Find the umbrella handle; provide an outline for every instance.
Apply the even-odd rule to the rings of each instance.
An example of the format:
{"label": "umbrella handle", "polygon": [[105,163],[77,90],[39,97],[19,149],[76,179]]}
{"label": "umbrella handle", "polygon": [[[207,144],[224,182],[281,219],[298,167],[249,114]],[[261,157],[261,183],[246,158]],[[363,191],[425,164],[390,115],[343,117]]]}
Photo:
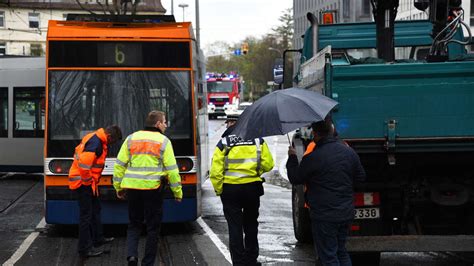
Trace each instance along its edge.
{"label": "umbrella handle", "polygon": [[291,146],[291,143],[288,132],[287,134],[286,134],[289,142],[289,146]]}

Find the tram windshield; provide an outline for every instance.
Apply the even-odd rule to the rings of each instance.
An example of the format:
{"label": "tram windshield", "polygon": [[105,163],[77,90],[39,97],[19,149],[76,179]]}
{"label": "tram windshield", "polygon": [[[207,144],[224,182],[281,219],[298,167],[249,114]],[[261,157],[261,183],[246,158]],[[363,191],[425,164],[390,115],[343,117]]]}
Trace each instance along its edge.
{"label": "tram windshield", "polygon": [[116,124],[120,126],[124,137],[133,132],[144,128],[144,121],[147,113],[152,110],[160,110],[165,112],[169,123],[166,135],[173,139],[192,139],[190,73],[186,71],[75,71],[49,71],[49,140],[75,140],[80,139],[86,134],[106,125]]}

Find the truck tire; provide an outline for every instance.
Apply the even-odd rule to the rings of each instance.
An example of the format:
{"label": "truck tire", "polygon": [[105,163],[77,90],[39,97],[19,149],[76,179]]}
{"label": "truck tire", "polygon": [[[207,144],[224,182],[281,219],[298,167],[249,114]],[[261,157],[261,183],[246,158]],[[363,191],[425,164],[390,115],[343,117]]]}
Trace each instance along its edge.
{"label": "truck tire", "polygon": [[312,239],[311,222],[308,209],[304,207],[304,196],[303,185],[297,185],[292,187],[292,207],[293,219],[294,233],[296,238],[299,242],[306,243],[311,243]]}

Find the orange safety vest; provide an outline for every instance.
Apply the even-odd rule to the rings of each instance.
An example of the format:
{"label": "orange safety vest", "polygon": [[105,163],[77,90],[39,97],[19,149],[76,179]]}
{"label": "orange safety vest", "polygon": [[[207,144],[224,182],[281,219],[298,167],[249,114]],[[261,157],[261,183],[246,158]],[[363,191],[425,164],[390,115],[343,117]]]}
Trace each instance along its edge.
{"label": "orange safety vest", "polygon": [[[107,155],[107,136],[103,128],[101,128],[96,131],[88,134],[84,137],[79,145],[75,149],[74,160],[69,172],[69,188],[72,190],[78,189],[81,185],[91,186],[95,195],[97,195],[97,188],[105,163],[105,159]],[[84,151],[85,145],[95,134],[101,141],[103,150],[101,156],[97,157],[95,152]]]}
{"label": "orange safety vest", "polygon": [[313,141],[311,141],[308,145],[306,150],[303,156],[305,156],[313,151],[316,147],[316,143]]}

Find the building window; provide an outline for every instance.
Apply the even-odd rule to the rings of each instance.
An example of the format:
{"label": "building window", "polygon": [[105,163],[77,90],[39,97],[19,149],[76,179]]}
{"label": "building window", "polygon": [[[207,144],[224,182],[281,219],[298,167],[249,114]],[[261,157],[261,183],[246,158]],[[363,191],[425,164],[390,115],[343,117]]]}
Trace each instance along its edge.
{"label": "building window", "polygon": [[0,88],[0,137],[8,137],[8,89],[7,87],[4,87]]}
{"label": "building window", "polygon": [[45,87],[14,87],[14,117],[15,125],[13,133],[13,137],[35,137],[40,138],[44,136],[45,116]]}
{"label": "building window", "polygon": [[0,43],[0,56],[2,56],[6,54],[6,43]]}
{"label": "building window", "polygon": [[30,47],[30,55],[33,56],[42,56],[44,55],[42,45],[40,44],[31,44]]}
{"label": "building window", "polygon": [[343,14],[344,18],[350,18],[350,1],[348,0],[344,0],[343,3]]}
{"label": "building window", "polygon": [[29,13],[29,27],[32,28],[39,28],[39,13]]}
{"label": "building window", "polygon": [[371,8],[370,0],[363,0],[362,3],[362,15],[365,16],[370,16],[370,12]]}
{"label": "building window", "polygon": [[0,27],[5,27],[5,13],[4,11],[0,11]]}

